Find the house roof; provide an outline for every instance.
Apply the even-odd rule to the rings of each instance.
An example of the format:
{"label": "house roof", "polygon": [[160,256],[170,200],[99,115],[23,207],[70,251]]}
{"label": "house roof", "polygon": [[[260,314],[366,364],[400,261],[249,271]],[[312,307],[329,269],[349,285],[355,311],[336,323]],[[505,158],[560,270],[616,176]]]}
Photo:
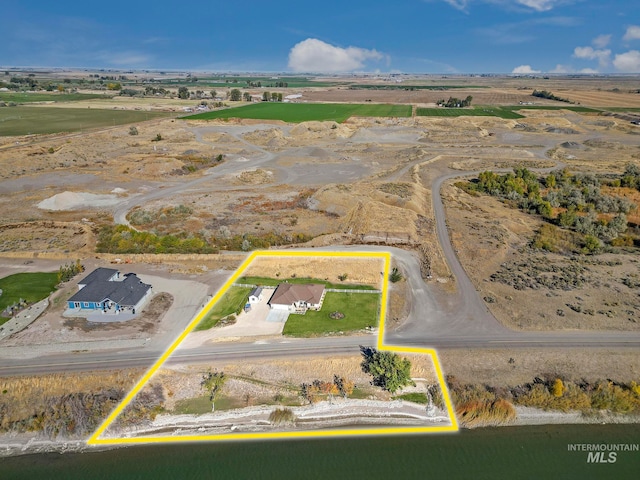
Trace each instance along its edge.
{"label": "house roof", "polygon": [[268,304],[290,305],[296,302],[304,301],[310,304],[319,304],[325,289],[325,286],[321,284],[298,284],[282,283],[284,284],[279,284],[269,301]]}
{"label": "house roof", "polygon": [[263,288],[261,287],[256,287],[250,292],[249,296],[253,296],[258,297],[261,295]]}
{"label": "house roof", "polygon": [[72,302],[101,302],[107,299],[122,306],[135,306],[147,293],[153,287],[144,283],[134,274],[127,274],[124,280],[120,281],[110,281],[103,279],[96,280],[89,283],[68,300]]}
{"label": "house roof", "polygon": [[79,285],[87,285],[90,283],[97,281],[107,281],[119,271],[115,269],[99,267],[97,268],[88,275],[78,282]]}

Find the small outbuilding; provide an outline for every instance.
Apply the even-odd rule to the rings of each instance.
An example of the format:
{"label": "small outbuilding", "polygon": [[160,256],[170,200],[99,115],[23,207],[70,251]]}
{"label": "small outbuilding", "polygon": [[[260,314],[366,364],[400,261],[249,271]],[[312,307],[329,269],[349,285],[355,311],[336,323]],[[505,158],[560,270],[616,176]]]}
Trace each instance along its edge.
{"label": "small outbuilding", "polygon": [[255,304],[260,302],[263,298],[263,288],[261,287],[255,287],[249,294],[248,300],[249,304]]}

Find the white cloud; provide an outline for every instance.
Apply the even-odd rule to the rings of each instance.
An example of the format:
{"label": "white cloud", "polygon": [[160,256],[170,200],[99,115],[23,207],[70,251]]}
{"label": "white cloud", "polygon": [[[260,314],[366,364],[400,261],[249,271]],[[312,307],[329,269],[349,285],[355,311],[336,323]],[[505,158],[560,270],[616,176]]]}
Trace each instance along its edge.
{"label": "white cloud", "polygon": [[557,0],[516,0],[517,3],[523,5],[540,12],[550,10],[554,8],[558,2]]}
{"label": "white cloud", "polygon": [[635,50],[631,50],[627,52],[620,54],[616,54],[613,63],[614,67],[621,72],[626,73],[640,73],[640,51]]}
{"label": "white cloud", "polygon": [[574,69],[570,67],[565,65],[559,64],[557,64],[555,68],[549,71],[549,73],[566,74],[570,73],[574,73]]}
{"label": "white cloud", "polygon": [[592,44],[597,48],[602,49],[604,48],[610,43],[612,35],[610,34],[603,34],[596,37],[592,40]]}
{"label": "white cloud", "polygon": [[611,50],[607,49],[601,50],[595,49],[589,46],[584,47],[575,47],[573,56],[577,58],[593,60],[596,59],[598,60],[601,67],[606,67],[609,63],[611,54]]}
{"label": "white cloud", "polygon": [[627,41],[640,39],[640,26],[634,25],[632,25],[628,27],[626,32],[623,38],[624,41]]}
{"label": "white cloud", "polygon": [[539,70],[535,70],[529,65],[521,65],[519,66],[514,68],[511,73],[514,74],[533,74],[540,73],[540,71]]}
{"label": "white cloud", "polygon": [[363,68],[367,60],[372,60],[379,61],[387,57],[383,54],[375,50],[371,50],[352,46],[345,48],[334,46],[317,39],[309,38],[293,46],[289,54],[289,60],[288,65],[291,70],[297,72],[308,72],[329,73],[348,72],[361,69]]}
{"label": "white cloud", "polygon": [[447,3],[453,7],[461,11],[466,11],[466,8],[469,2],[469,0],[443,0]]}
{"label": "white cloud", "polygon": [[598,70],[589,68],[584,68],[579,71],[579,73],[584,74],[598,74],[599,72]]}

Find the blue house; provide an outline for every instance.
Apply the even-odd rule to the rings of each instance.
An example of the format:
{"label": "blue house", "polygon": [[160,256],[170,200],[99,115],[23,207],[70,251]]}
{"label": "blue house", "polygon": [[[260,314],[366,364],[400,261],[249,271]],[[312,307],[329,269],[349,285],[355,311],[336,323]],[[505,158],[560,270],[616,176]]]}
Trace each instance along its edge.
{"label": "blue house", "polygon": [[141,308],[152,293],[152,286],[144,283],[133,272],[122,276],[118,270],[100,267],[96,269],[78,283],[79,291],[68,300],[68,309],[93,310],[102,311],[106,313],[116,313],[122,311],[129,310],[134,313]]}

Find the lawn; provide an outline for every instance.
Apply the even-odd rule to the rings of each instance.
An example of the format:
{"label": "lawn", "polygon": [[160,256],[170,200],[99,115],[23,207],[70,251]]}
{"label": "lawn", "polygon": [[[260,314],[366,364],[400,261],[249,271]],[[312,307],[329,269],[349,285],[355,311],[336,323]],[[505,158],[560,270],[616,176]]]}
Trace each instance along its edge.
{"label": "lawn", "polygon": [[1,92],[0,95],[0,101],[5,102],[25,103],[40,102],[66,102],[96,99],[109,99],[113,97],[113,94],[108,95],[102,94],[80,94],[76,93],[72,94],[58,93],[51,93]]}
{"label": "lawn", "polygon": [[[55,290],[58,283],[58,272],[50,273],[19,273],[0,279],[0,289],[4,292],[0,296],[0,312],[8,306],[12,305],[20,300],[20,298],[27,300],[30,303],[35,303],[49,296]],[[0,317],[0,324],[5,323],[9,318]]]}
{"label": "lawn", "polygon": [[[341,293],[327,292],[321,311],[307,311],[306,315],[291,314],[284,327],[283,334],[296,337],[309,337],[340,332],[348,332],[362,330],[368,327],[377,327],[379,322],[378,314],[380,301],[380,294],[350,293]],[[328,314],[336,311],[343,313],[345,317],[341,319],[331,319]]]}
{"label": "lawn", "polygon": [[238,279],[237,283],[264,286],[276,286],[281,283],[286,282],[294,284],[311,283],[323,284],[326,288],[343,289],[370,290],[375,290],[374,287],[367,285],[356,285],[350,284],[334,283],[324,280],[309,278],[300,278],[276,279],[265,277],[245,276]]}
{"label": "lawn", "polygon": [[0,107],[0,136],[13,136],[31,134],[44,134],[76,131],[86,129],[119,125],[145,121],[160,117],[170,116],[175,114],[160,112],[128,111],[99,109],[18,106],[16,107]]}
{"label": "lawn", "polygon": [[351,116],[374,117],[410,117],[412,108],[410,105],[370,104],[320,104],[265,102],[240,107],[203,113],[182,118],[193,120],[203,120],[233,118],[280,120],[291,123],[297,123],[307,121],[330,121],[343,122]]}
{"label": "lawn", "polygon": [[251,289],[243,287],[230,287],[228,291],[223,295],[195,328],[196,331],[207,330],[215,326],[222,318],[235,313],[241,311],[248,299]]}

